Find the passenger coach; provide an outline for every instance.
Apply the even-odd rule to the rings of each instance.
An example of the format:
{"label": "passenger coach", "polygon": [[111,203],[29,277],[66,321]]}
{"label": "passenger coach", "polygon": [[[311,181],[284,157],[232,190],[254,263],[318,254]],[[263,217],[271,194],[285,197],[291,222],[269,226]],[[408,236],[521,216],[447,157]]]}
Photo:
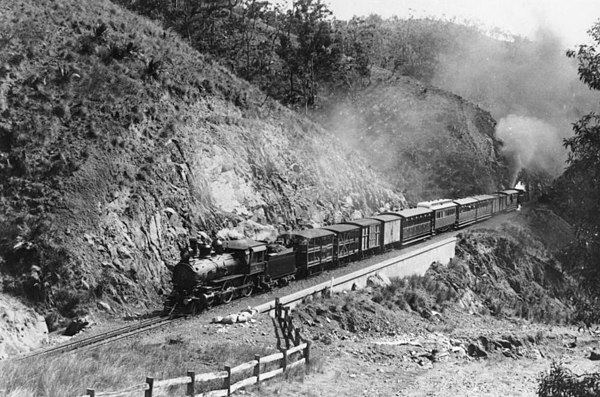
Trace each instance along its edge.
{"label": "passenger coach", "polygon": [[407,244],[428,238],[432,235],[433,225],[433,211],[426,208],[410,208],[412,209],[407,209],[396,212],[388,212],[383,215],[396,215],[401,217],[402,221],[401,244]]}
{"label": "passenger coach", "polygon": [[440,199],[431,201],[421,202],[417,204],[417,207],[429,209],[433,211],[434,225],[433,229],[436,234],[453,228],[456,221],[456,213],[458,205],[449,199]]}
{"label": "passenger coach", "polygon": [[476,222],[477,208],[477,200],[469,197],[466,198],[453,200],[458,205],[456,222],[455,227],[458,228],[466,226]]}
{"label": "passenger coach", "polygon": [[476,221],[481,221],[489,218],[492,216],[493,206],[494,197],[490,195],[478,195],[470,197],[477,200],[476,207],[477,211],[476,212]]}

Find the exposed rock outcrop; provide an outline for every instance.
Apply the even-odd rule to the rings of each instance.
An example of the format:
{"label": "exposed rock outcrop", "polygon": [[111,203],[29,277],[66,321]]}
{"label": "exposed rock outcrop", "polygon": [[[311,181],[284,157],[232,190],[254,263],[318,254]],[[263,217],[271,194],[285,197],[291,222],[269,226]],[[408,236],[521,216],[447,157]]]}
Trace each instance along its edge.
{"label": "exposed rock outcrop", "polygon": [[27,307],[17,300],[4,294],[0,294],[0,359],[17,354],[26,352],[39,347],[48,342],[48,330],[44,318],[31,309]]}

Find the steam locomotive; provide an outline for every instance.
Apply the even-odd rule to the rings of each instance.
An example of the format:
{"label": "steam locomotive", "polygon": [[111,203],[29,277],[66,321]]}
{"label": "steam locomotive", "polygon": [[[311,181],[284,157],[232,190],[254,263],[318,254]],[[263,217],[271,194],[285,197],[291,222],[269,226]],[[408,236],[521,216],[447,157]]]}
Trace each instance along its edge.
{"label": "steam locomotive", "polygon": [[509,189],[486,195],[480,195],[453,200],[443,199],[418,203],[415,208],[386,212],[369,218],[359,219],[314,229],[296,230],[280,235],[274,244],[247,239],[226,241],[215,240],[211,241],[205,233],[190,241],[190,249],[172,269],[172,292],[165,302],[165,313],[175,312],[195,313],[220,303],[227,303],[237,297],[249,296],[256,291],[263,291],[287,284],[294,279],[306,277],[391,248],[397,248],[420,241],[452,229],[458,229],[489,218],[499,213],[516,210],[520,203],[527,200],[526,191],[518,189]]}

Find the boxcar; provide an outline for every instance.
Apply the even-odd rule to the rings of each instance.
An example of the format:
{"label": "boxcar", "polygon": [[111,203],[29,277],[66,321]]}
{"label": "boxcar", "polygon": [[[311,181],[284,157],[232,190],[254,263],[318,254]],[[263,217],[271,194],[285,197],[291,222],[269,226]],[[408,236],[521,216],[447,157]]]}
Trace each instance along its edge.
{"label": "boxcar", "polygon": [[335,233],[327,230],[319,229],[309,229],[305,230],[293,231],[281,235],[278,239],[283,240],[286,245],[293,245],[296,255],[296,265],[299,272],[304,275],[308,275],[322,271],[326,267],[330,265],[333,261],[334,241]]}
{"label": "boxcar", "polygon": [[364,255],[380,249],[382,248],[380,235],[381,231],[381,222],[374,219],[358,219],[344,223],[347,224],[359,226],[360,230],[360,254]]}
{"label": "boxcar", "polygon": [[381,214],[370,218],[380,221],[382,225],[381,240],[381,246],[385,248],[389,246],[400,245],[401,239],[401,226],[402,218],[398,215],[393,214],[389,214],[385,215]]}
{"label": "boxcar", "polygon": [[506,196],[506,206],[505,210],[508,211],[512,211],[516,210],[518,203],[519,190],[512,189],[508,189],[508,190],[499,191],[498,193],[502,195]]}
{"label": "boxcar", "polygon": [[321,228],[335,233],[334,242],[334,249],[333,253],[334,257],[334,262],[339,263],[349,261],[360,253],[360,244],[361,240],[360,230],[360,226],[349,224],[335,224]]}
{"label": "boxcar", "polygon": [[493,209],[493,205],[494,197],[490,195],[478,195],[470,197],[477,200],[476,207],[476,221],[479,221],[490,218],[492,215]]}
{"label": "boxcar", "polygon": [[458,205],[449,199],[440,199],[431,201],[421,202],[417,204],[417,207],[423,208],[427,208],[433,211],[434,225],[434,232],[437,233],[454,228],[456,220],[456,216]]}
{"label": "boxcar", "polygon": [[477,200],[472,198],[455,199],[454,202],[458,205],[458,209],[456,223],[457,228],[466,226],[475,222],[476,218],[477,208],[476,209]]}

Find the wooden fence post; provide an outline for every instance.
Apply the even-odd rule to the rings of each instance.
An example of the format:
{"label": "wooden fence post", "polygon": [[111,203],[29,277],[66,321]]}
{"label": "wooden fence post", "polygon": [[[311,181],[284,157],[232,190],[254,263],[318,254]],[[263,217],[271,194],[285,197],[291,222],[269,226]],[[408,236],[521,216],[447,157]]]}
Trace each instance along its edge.
{"label": "wooden fence post", "polygon": [[86,391],[86,395],[88,396],[95,397],[95,389],[89,389],[89,387]]}
{"label": "wooden fence post", "polygon": [[308,367],[310,360],[310,347],[311,343],[312,342],[308,341],[306,342],[306,346],[304,350],[305,363]]}
{"label": "wooden fence post", "polygon": [[296,346],[300,345],[301,342],[300,337],[300,332],[299,328],[295,328],[295,344]]}
{"label": "wooden fence post", "polygon": [[279,314],[280,314],[281,307],[280,304],[280,300],[279,298],[275,298],[275,318],[278,319],[280,318]]}
{"label": "wooden fence post", "polygon": [[288,355],[288,351],[287,349],[282,352],[283,354],[282,363],[283,373],[285,373],[287,368]]}
{"label": "wooden fence post", "polygon": [[191,382],[187,385],[187,395],[193,397],[195,396],[195,372],[193,371],[188,371],[187,374],[187,376],[191,378]]}
{"label": "wooden fence post", "polygon": [[227,377],[225,380],[225,386],[227,390],[227,396],[230,396],[231,394],[231,367],[229,366],[225,366],[224,368],[227,373]]}
{"label": "wooden fence post", "polygon": [[290,330],[291,320],[289,316],[289,307],[285,307],[284,310],[284,317],[283,324],[285,325],[283,331],[285,339],[286,345],[286,349],[290,349],[290,336],[291,328]]}
{"label": "wooden fence post", "polygon": [[261,384],[260,383],[260,371],[261,359],[260,355],[255,355],[254,359],[258,362],[257,363],[254,368],[254,376],[256,376],[257,380],[257,385]]}
{"label": "wooden fence post", "polygon": [[145,397],[152,397],[153,391],[153,385],[154,381],[153,377],[147,377],[146,379],[146,383],[147,383],[149,387],[148,390],[145,391]]}

